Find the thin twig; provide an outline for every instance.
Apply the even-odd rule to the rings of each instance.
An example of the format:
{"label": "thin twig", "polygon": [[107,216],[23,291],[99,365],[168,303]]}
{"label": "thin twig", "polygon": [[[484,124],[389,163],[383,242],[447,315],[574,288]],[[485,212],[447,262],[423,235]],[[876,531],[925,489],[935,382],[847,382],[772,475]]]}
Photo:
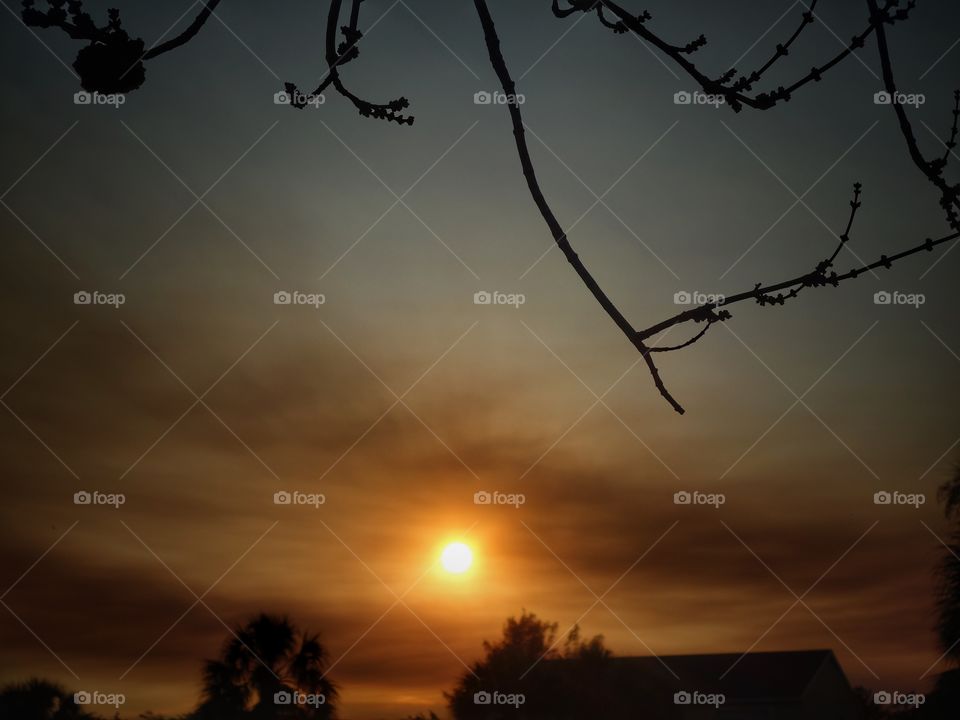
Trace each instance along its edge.
{"label": "thin twig", "polygon": [[[539,184],[526,139],[523,119],[518,103],[513,102],[508,104],[519,158],[529,191],[557,245],[590,292],[625,335],[642,354],[658,390],[677,412],[681,414],[685,411],[664,386],[657,368],[653,361],[650,350],[643,342],[633,327],[601,288],[573,249],[563,229],[545,198]],[[499,37],[485,0],[474,0],[484,33],[490,59],[506,97],[516,97],[515,85],[501,50]]]}
{"label": "thin twig", "polygon": [[207,0],[204,4],[202,11],[196,17],[189,27],[184,30],[181,34],[151,49],[144,55],[143,59],[148,60],[162,54],[173,50],[187,43],[196,36],[213,13],[217,6],[222,0]]}

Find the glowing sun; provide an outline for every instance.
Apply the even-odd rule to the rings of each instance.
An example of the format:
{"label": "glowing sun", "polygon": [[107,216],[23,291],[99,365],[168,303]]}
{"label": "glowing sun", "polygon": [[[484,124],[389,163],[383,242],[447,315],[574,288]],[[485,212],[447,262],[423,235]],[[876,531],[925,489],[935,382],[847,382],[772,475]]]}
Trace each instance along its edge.
{"label": "glowing sun", "polygon": [[459,542],[455,542],[446,546],[441,554],[440,561],[443,567],[448,573],[459,574],[466,572],[470,567],[473,560],[473,556],[469,547],[463,543]]}

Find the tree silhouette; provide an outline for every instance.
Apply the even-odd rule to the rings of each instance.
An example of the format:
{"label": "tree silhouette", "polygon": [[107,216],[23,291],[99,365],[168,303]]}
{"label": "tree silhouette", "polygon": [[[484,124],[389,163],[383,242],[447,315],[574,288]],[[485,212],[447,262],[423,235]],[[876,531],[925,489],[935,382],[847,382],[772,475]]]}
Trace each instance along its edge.
{"label": "tree silhouette", "polygon": [[956,711],[960,704],[960,464],[953,468],[951,477],[939,488],[938,496],[948,520],[954,523],[949,540],[945,545],[941,559],[936,570],[937,577],[936,616],[935,631],[944,657],[952,667],[938,676],[926,703],[917,714],[920,719],[937,720],[956,717]]}
{"label": "tree silhouette", "polygon": [[95,716],[87,713],[74,702],[74,695],[56,683],[34,678],[25,682],[11,684],[0,690],[0,720],[94,720]]}
{"label": "tree silhouette", "polygon": [[[224,643],[219,658],[205,661],[202,678],[203,688],[201,701],[196,710],[179,720],[331,720],[335,718],[338,693],[336,686],[326,678],[327,654],[317,635],[301,631],[285,616],[275,616],[262,613],[236,629]],[[74,694],[55,683],[37,678],[25,682],[11,684],[0,690],[0,720],[100,720],[99,716],[86,712],[74,702]],[[148,713],[141,716],[144,720],[165,720],[161,717]]]}
{"label": "tree silhouette", "polygon": [[938,614],[936,629],[939,642],[943,651],[956,667],[960,667],[960,466],[956,466],[951,478],[941,486],[939,493],[946,517],[955,523],[950,539],[945,549],[938,569],[939,581],[937,610]]}
{"label": "tree silhouette", "polygon": [[299,631],[286,616],[279,617],[261,614],[237,629],[225,642],[218,658],[206,661],[203,672],[203,699],[195,714],[198,720],[272,720],[280,718],[297,718],[303,720],[327,720],[334,717],[338,689],[326,677],[327,653],[317,635]]}
{"label": "tree silhouette", "polygon": [[[872,262],[846,270],[834,267],[840,250],[850,241],[854,218],[861,205],[861,185],[856,182],[847,227],[839,233],[837,249],[808,270],[782,281],[761,283],[639,329],[626,318],[580,259],[542,190],[528,147],[520,104],[507,103],[520,164],[530,195],[554,240],[588,291],[644,359],[658,392],[679,414],[685,411],[665,385],[654,356],[687,348],[702,340],[713,325],[731,320],[731,306],[750,301],[762,307],[780,306],[809,289],[832,287],[877,269],[889,269],[895,262],[922,252],[932,252],[960,238],[960,184],[950,184],[945,173],[957,141],[960,124],[960,91],[954,92],[953,121],[939,152],[927,157],[920,145],[898,90],[886,31],[908,20],[915,9],[915,0],[865,0],[865,25],[842,50],[827,57],[788,84],[760,90],[767,72],[790,55],[790,49],[817,20],[817,0],[806,3],[797,27],[758,68],[744,73],[733,67],[715,75],[699,67],[692,58],[708,41],[703,34],[686,43],[671,43],[651,28],[653,17],[648,13],[634,14],[613,0],[551,0],[552,14],[561,20],[577,14],[595,14],[600,25],[618,35],[632,33],[657,49],[706,93],[721,97],[732,111],[768,111],[788,103],[795,95],[820,82],[832,70],[874,42],[881,63],[884,89],[911,161],[936,192],[949,232],[939,237],[905,241],[903,249],[883,255]],[[141,86],[146,77],[144,63],[179,47],[197,36],[222,0],[206,0],[201,11],[183,33],[149,49],[123,29],[118,10],[110,10],[107,25],[100,27],[83,8],[82,0],[46,0],[46,11],[36,9],[36,0],[24,0],[23,19],[28,26],[61,29],[72,38],[87,41],[74,63],[83,87],[90,92],[128,92]],[[349,0],[349,17],[343,22],[345,0],[330,0],[325,36],[326,72],[313,92],[304,94],[295,83],[285,83],[290,106],[301,110],[329,87],[350,102],[362,116],[413,125],[414,117],[403,114],[410,104],[403,96],[386,102],[370,102],[348,89],[340,70],[360,56],[362,0]],[[474,0],[491,63],[506,97],[517,97],[517,89],[501,49],[499,37],[486,0]],[[657,344],[666,330],[690,326],[688,340],[669,346]]]}
{"label": "tree silhouette", "polygon": [[[637,677],[621,677],[609,661],[611,654],[600,635],[583,642],[576,626],[562,640],[557,637],[558,624],[542,621],[533,613],[523,612],[519,618],[509,618],[504,624],[502,638],[496,643],[484,642],[484,658],[476,662],[460,678],[452,692],[446,695],[449,707],[456,720],[489,720],[502,717],[521,718],[525,720],[582,720],[589,717],[641,717],[652,720],[662,717],[663,709],[651,692],[645,694]],[[483,696],[497,694],[502,697],[523,696],[519,707],[510,704],[484,703]]]}

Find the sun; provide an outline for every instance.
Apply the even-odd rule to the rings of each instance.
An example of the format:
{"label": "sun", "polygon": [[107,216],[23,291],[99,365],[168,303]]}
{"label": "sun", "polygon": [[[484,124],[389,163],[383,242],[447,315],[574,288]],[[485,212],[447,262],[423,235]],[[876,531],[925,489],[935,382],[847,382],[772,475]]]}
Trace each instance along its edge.
{"label": "sun", "polygon": [[459,574],[466,572],[471,566],[473,559],[472,552],[468,546],[461,542],[455,542],[446,546],[441,554],[440,561],[443,567],[448,573]]}

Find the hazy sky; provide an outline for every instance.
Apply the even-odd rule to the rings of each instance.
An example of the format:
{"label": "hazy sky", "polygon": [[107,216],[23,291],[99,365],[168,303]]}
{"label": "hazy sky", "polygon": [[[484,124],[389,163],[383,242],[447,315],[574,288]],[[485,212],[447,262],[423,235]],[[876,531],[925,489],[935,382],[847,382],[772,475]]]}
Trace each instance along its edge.
{"label": "hazy sky", "polygon": [[[78,84],[68,68],[79,46],[58,32],[25,29],[13,0],[3,0],[2,209],[2,474],[4,485],[0,633],[0,682],[39,674],[74,688],[126,692],[129,713],[187,711],[198,699],[200,661],[215,654],[227,630],[260,610],[283,612],[321,635],[334,660],[346,720],[387,717],[433,708],[508,616],[527,608],[566,627],[577,621],[621,655],[832,647],[852,681],[890,690],[916,688],[940,656],[932,636],[932,574],[945,530],[933,496],[957,455],[960,334],[954,315],[959,253],[921,254],[880,275],[809,293],[781,309],[738,305],[731,320],[693,348],[661,358],[663,376],[689,413],[680,418],[658,396],[638,356],[577,280],[550,237],[524,187],[505,107],[474,105],[474,93],[497,88],[472,3],[366,0],[361,57],[342,71],[351,89],[370,99],[410,98],[413,127],[365,119],[335,94],[320,109],[298,112],[272,103],[285,80],[312,88],[322,76],[326,3],[226,0],[195,42],[147,64],[147,83],[119,108],[74,105]],[[773,112],[676,105],[673,93],[695,87],[636,37],[613,35],[590,17],[552,18],[548,3],[493,1],[491,5],[518,88],[544,190],[589,268],[637,327],[677,313],[675,292],[733,293],[805,272],[831,252],[847,218],[851,184],[864,182],[864,204],[840,268],[946,233],[937,196],[909,161],[890,108],[873,104],[881,83],[873,44]],[[798,20],[803,5],[786,0],[720,3],[649,1],[657,32],[683,43],[704,31],[711,41],[697,59],[712,74],[760,66]],[[912,116],[928,153],[941,153],[960,72],[960,6],[922,2],[911,21],[890,31],[900,86],[927,99]],[[864,25],[864,3],[830,3],[769,84],[787,82],[838,51]],[[186,25],[190,1],[122,6],[125,26],[150,44]],[[475,569],[453,579],[434,566],[441,546],[460,537],[474,547]],[[121,510],[73,505],[80,489],[125,494]],[[524,493],[522,509],[474,505],[477,490]],[[320,509],[273,505],[280,489],[325,494]],[[920,509],[874,505],[880,490],[927,494]],[[675,491],[724,493],[723,508],[676,506]],[[275,291],[324,293],[320,308],[274,305]],[[73,304],[80,290],[125,294],[122,308]],[[474,292],[524,293],[523,307],[474,305]],[[879,291],[924,294],[922,307],[875,305]]]}

